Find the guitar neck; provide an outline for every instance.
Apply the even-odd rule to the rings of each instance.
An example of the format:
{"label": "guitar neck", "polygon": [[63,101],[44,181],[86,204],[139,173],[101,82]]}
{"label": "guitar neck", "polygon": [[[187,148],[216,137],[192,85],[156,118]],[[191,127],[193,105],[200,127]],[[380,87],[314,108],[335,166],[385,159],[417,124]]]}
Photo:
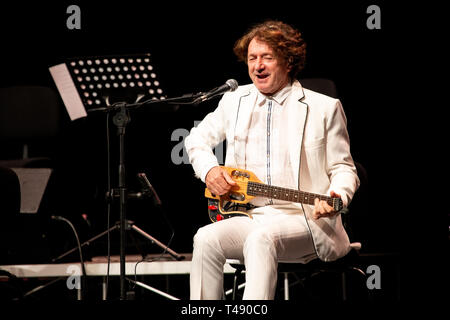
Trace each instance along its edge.
{"label": "guitar neck", "polygon": [[[249,181],[247,185],[247,194],[254,196],[261,196],[263,197],[281,200],[306,204],[313,205],[316,198],[326,201],[330,206],[336,207],[336,198],[332,198],[324,195],[316,194],[302,191],[274,186],[269,185],[261,183]],[[340,206],[338,204],[338,209]]]}

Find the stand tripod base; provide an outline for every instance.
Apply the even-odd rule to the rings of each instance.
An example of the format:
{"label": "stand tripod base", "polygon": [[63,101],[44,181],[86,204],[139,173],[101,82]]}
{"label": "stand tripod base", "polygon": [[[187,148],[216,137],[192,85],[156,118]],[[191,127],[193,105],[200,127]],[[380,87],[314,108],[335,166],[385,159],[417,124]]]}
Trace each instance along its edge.
{"label": "stand tripod base", "polygon": [[137,232],[157,245],[162,248],[173,257],[177,260],[179,261],[185,259],[185,256],[179,254],[174,251],[153,237],[145,232],[134,224],[135,223],[129,222],[132,230],[136,231]]}
{"label": "stand tripod base", "polygon": [[[171,256],[178,261],[186,259],[184,258],[186,257],[177,253],[161,242],[141,229],[135,225],[133,221],[127,220],[125,222],[125,228],[128,230],[133,230],[146,238],[163,249]],[[112,231],[116,230],[120,230],[120,222],[116,222],[116,224],[112,227],[82,243],[81,246],[82,247],[89,245],[96,240],[102,237]],[[72,249],[53,259],[52,258],[52,262],[57,262],[57,261],[78,250],[78,246]]]}
{"label": "stand tripod base", "polygon": [[166,298],[172,300],[180,300],[180,299],[164,292],[139,281],[134,280],[127,278],[128,281],[136,285],[153,292]]}

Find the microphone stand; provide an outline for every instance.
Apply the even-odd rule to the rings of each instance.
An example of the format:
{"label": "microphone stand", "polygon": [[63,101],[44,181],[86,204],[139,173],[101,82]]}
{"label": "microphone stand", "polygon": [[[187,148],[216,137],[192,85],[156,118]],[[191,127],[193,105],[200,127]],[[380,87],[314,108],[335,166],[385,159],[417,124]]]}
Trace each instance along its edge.
{"label": "microphone stand", "polygon": [[125,133],[126,127],[130,120],[129,114],[124,103],[120,105],[120,110],[113,116],[113,123],[116,125],[119,138],[119,150],[118,181],[119,199],[120,239],[120,300],[126,300],[125,279],[125,264],[126,232],[126,206],[127,202],[126,175],[125,161],[124,157],[125,153],[124,150],[125,146]]}
{"label": "microphone stand", "polygon": [[[190,105],[194,104],[192,101],[182,102],[187,99],[195,99],[204,94],[202,92],[197,94],[190,94],[179,97],[161,100],[150,100],[128,104],[124,102],[118,103],[108,107],[95,108],[88,110],[89,112],[100,111],[117,111],[113,117],[113,122],[117,128],[117,133],[119,137],[119,153],[118,176],[119,209],[120,225],[120,264],[120,300],[126,300],[126,279],[125,275],[126,271],[126,266],[125,262],[126,256],[126,231],[130,228],[130,224],[126,221],[126,213],[128,193],[126,185],[125,149],[125,139],[126,127],[131,119],[128,109],[137,108],[146,105],[161,103],[176,104],[183,104]],[[176,254],[177,260],[184,258],[180,256],[171,250],[171,254]]]}
{"label": "microphone stand", "polygon": [[[106,107],[91,108],[86,111],[90,113],[98,111],[111,112],[115,112],[113,118],[113,122],[117,129],[117,133],[119,137],[119,153],[118,176],[118,189],[107,190],[107,198],[112,199],[119,197],[119,215],[120,221],[116,226],[107,230],[83,243],[80,248],[103,236],[113,229],[119,228],[120,234],[120,296],[120,300],[125,300],[127,296],[126,287],[126,231],[132,229],[145,237],[162,248],[177,260],[181,260],[185,258],[169,248],[142,230],[126,219],[127,198],[139,198],[146,195],[139,193],[136,194],[128,192],[126,184],[125,145],[125,138],[126,128],[131,119],[129,112],[130,109],[134,109],[153,104],[163,104],[186,105],[196,106],[201,103],[210,99],[222,93],[223,92],[219,92],[206,96],[208,93],[201,92],[194,94],[188,94],[178,97],[170,98],[159,100],[151,99],[140,102],[131,103],[121,102],[115,103]],[[66,256],[76,250],[75,248],[52,260],[54,262]]]}
{"label": "microphone stand", "polygon": [[[132,104],[124,103],[116,103],[112,105],[105,107],[92,108],[88,110],[89,114],[90,112],[103,111],[108,112],[123,108],[124,106],[127,110],[130,109],[135,109],[144,106],[154,104],[160,104],[167,103],[165,104],[184,105],[196,105],[207,100],[199,101],[197,99],[205,95],[205,93],[201,92],[194,94],[186,94],[179,97],[169,98],[161,100],[157,100],[151,99],[140,102],[130,103]],[[190,99],[192,101],[186,101],[186,99]]]}

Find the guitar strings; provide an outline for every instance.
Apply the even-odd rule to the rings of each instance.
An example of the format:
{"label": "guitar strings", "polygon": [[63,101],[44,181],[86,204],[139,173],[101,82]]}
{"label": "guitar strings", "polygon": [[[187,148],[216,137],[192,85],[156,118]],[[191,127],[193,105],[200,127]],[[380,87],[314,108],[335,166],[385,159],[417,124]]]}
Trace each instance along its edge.
{"label": "guitar strings", "polygon": [[[269,191],[269,194],[273,195],[286,193],[285,194],[287,197],[296,195],[299,195],[298,199],[302,199],[302,202],[313,204],[315,199],[316,198],[327,201],[328,203],[332,203],[332,198],[328,196],[291,189],[281,187],[271,186],[266,185],[262,183],[251,181],[239,181],[233,180],[236,182],[240,189],[244,189],[244,192],[248,188],[249,184],[259,189],[258,192],[265,191]],[[238,189],[233,191],[239,191]]]}
{"label": "guitar strings", "polygon": [[[269,191],[269,195],[276,196],[277,194],[281,195],[284,193],[287,198],[297,195],[294,200],[299,200],[299,202],[310,204],[314,204],[315,199],[318,198],[321,200],[325,200],[327,203],[332,204],[333,202],[333,198],[325,195],[311,193],[303,191],[274,186],[266,185],[262,183],[254,181],[244,181],[234,180],[238,186],[240,190],[233,190],[237,192],[242,189],[248,194],[247,189],[249,185],[250,185],[259,189],[258,192],[265,191],[265,192]],[[265,194],[258,194],[263,196]]]}

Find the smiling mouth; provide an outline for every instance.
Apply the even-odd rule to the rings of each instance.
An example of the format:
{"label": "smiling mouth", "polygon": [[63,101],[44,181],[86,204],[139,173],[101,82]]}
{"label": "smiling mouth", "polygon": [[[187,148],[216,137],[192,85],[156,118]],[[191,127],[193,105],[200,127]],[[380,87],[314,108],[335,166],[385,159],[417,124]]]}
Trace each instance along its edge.
{"label": "smiling mouth", "polygon": [[259,79],[265,79],[269,77],[269,75],[267,74],[260,74],[255,76]]}

